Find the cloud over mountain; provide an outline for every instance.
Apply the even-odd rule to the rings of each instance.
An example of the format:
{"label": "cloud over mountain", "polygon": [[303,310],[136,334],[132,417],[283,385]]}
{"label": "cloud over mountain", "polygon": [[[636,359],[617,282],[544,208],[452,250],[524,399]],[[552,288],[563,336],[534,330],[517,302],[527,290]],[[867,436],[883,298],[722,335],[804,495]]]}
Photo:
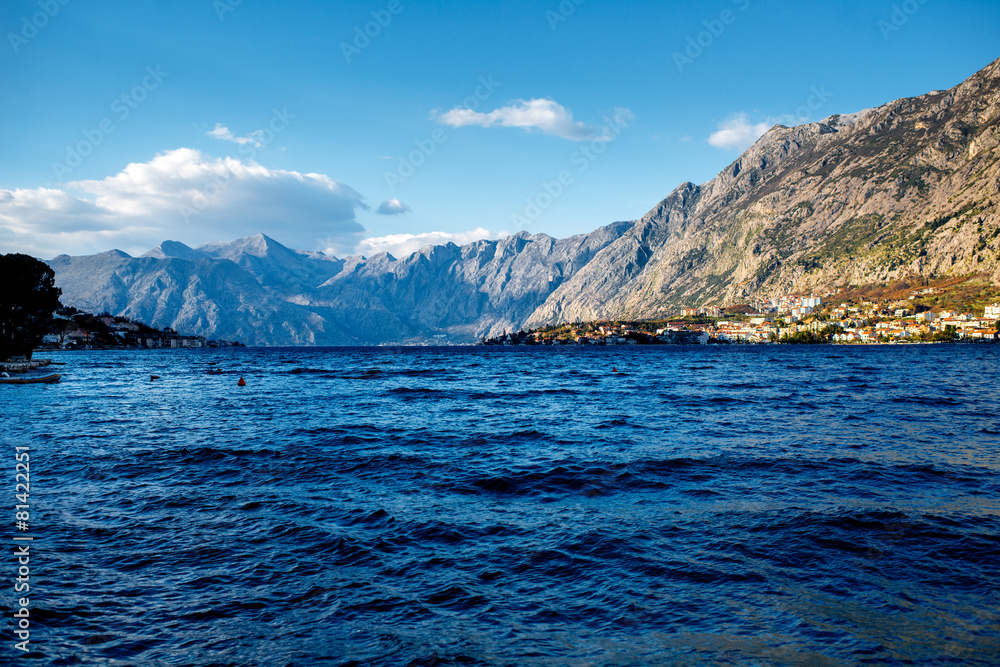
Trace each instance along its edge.
{"label": "cloud over mountain", "polygon": [[752,145],[771,128],[774,123],[770,121],[751,123],[746,113],[739,113],[728,118],[718,124],[718,130],[709,137],[708,143],[717,148],[742,152]]}
{"label": "cloud over mountain", "polygon": [[452,233],[442,232],[431,232],[416,234],[402,233],[364,239],[358,244],[355,253],[366,256],[372,256],[380,253],[387,252],[397,258],[405,257],[427,246],[437,246],[452,243],[463,245],[484,239],[494,240],[508,236],[507,232],[500,232],[496,233],[484,228],[477,228],[467,232]]}
{"label": "cloud over mountain", "polygon": [[217,139],[234,143],[240,145],[251,144],[257,147],[262,147],[265,136],[264,130],[257,130],[245,136],[235,136],[228,127],[224,126],[220,123],[216,123],[215,127],[206,134]]}
{"label": "cloud over mountain", "polygon": [[513,104],[485,113],[463,108],[456,108],[436,115],[435,119],[438,123],[452,127],[478,126],[487,128],[492,127],[519,127],[528,130],[535,129],[547,134],[575,141],[583,141],[599,139],[605,136],[605,129],[574,120],[572,112],[551,99],[533,99],[528,101],[518,100]]}
{"label": "cloud over mountain", "polygon": [[361,195],[349,186],[321,174],[269,169],[249,160],[210,157],[195,149],[181,148],[159,154],[148,162],[130,164],[117,174],[98,180],[75,181],[58,188],[0,190],[0,240],[6,249],[48,258],[60,253],[87,254],[113,245],[132,253],[141,252],[167,238],[182,236],[191,244],[261,232],[281,235],[302,248],[334,247],[341,251],[355,247],[365,230],[356,220],[356,210],[369,210]]}
{"label": "cloud over mountain", "polygon": [[407,205],[396,198],[385,201],[383,201],[376,210],[376,213],[382,215],[401,215],[412,211],[412,209]]}

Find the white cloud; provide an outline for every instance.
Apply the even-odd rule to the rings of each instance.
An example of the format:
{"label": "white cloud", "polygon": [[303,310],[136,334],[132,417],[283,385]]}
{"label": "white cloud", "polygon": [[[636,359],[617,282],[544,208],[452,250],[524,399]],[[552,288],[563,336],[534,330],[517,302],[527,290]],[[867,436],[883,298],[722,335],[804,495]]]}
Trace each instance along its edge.
{"label": "white cloud", "polygon": [[72,182],[60,188],[0,190],[0,240],[6,252],[19,251],[47,259],[61,253],[80,255],[118,248],[137,255],[169,238],[193,245],[213,241],[228,240],[263,232],[292,247],[318,249],[321,239],[339,252],[352,250],[365,231],[355,218],[356,209],[369,209],[359,192],[324,175],[268,169],[252,161],[209,157],[196,150],[183,148],[156,155],[150,162],[129,164],[123,171],[103,179]]}
{"label": "white cloud", "polygon": [[[608,128],[590,126],[574,120],[571,112],[551,99],[534,99],[529,101],[519,100],[514,104],[483,114],[470,109],[457,108],[433,115],[434,121],[452,127],[476,126],[487,127],[520,127],[528,130],[537,129],[547,134],[575,141],[606,139],[609,135]],[[630,119],[634,118],[630,110],[624,109],[616,109],[616,117],[624,116]]]}
{"label": "white cloud", "polygon": [[510,235],[504,231],[494,233],[484,228],[477,228],[467,232],[452,233],[442,232],[432,232],[417,234],[393,234],[381,237],[368,238],[363,240],[358,244],[354,254],[372,256],[383,252],[387,252],[397,258],[404,258],[428,245],[443,245],[450,242],[461,246],[482,239],[498,239]]}
{"label": "white cloud", "polygon": [[718,130],[709,137],[708,143],[717,148],[728,150],[744,151],[752,145],[775,124],[772,119],[754,124],[749,121],[746,113],[739,113],[718,124]]}
{"label": "white cloud", "polygon": [[412,211],[412,209],[407,205],[396,198],[385,201],[383,201],[376,210],[376,213],[382,215],[401,215]]}
{"label": "white cloud", "polygon": [[245,136],[235,136],[228,128],[220,123],[217,123],[214,129],[206,133],[212,137],[220,140],[227,141],[241,145],[248,144],[252,144],[257,148],[262,147],[265,134],[263,130],[257,130]]}

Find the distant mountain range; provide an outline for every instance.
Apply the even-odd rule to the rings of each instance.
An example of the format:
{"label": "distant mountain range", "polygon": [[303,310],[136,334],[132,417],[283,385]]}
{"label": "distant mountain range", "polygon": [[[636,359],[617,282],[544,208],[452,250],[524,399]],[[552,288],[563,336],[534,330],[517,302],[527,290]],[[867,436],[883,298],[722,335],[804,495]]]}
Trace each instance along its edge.
{"label": "distant mountain range", "polygon": [[588,234],[561,239],[523,233],[496,241],[427,247],[401,260],[386,254],[342,259],[290,249],[263,235],[193,248],[170,240],[139,258],[115,251],[84,257],[60,256],[50,261],[66,305],[123,316],[180,331],[260,345],[316,345],[468,342],[527,326],[606,318],[641,319],[662,316],[681,306],[724,305],[770,295],[845,285],[879,283],[912,276],[986,274],[1000,282],[1000,59],[955,88],[900,100],[867,111],[790,128],[777,125],[714,179],[700,186],[685,182],[639,221],[614,223]]}
{"label": "distant mountain range", "polygon": [[291,250],[263,234],[224,244],[210,244],[194,249],[172,240],[136,259],[118,250],[85,257],[60,256],[50,261],[67,305],[123,316],[184,332],[260,345],[338,345],[390,343],[465,342],[519,328],[561,282],[588,264],[597,254],[629,229],[633,223],[615,223],[589,234],[558,240],[542,235],[520,235],[465,245],[430,246],[401,260],[387,254],[339,259],[318,253]]}

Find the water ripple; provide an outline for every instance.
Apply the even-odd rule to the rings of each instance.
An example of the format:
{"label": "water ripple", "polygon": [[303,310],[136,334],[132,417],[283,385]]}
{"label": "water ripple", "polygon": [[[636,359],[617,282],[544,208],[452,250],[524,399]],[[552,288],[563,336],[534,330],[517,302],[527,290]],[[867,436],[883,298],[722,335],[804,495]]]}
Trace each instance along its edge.
{"label": "water ripple", "polygon": [[32,591],[33,652],[21,660],[39,665],[312,665],[999,664],[1000,656],[1000,454],[996,413],[1000,346],[923,346],[888,348],[661,348],[231,350],[63,353],[65,383],[5,388],[0,421],[8,446],[31,446],[33,547],[40,555]]}

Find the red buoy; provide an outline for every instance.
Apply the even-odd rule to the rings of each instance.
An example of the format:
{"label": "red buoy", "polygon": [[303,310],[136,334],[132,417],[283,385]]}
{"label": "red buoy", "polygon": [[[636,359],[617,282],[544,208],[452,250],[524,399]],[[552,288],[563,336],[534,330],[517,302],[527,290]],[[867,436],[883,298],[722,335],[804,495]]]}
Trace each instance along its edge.
{"label": "red buoy", "polygon": [[242,376],[241,376],[238,382],[238,386],[242,387],[246,386],[246,383]]}

